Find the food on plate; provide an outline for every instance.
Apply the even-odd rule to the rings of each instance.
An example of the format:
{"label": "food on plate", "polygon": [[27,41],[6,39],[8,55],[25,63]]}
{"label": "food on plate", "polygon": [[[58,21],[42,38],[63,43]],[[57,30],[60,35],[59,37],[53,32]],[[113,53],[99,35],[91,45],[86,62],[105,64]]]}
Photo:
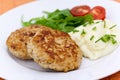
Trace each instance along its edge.
{"label": "food on plate", "polygon": [[114,27],[114,23],[111,22],[107,20],[105,20],[106,16],[106,11],[104,7],[102,6],[94,6],[92,9],[90,6],[86,5],[79,5],[81,6],[76,6],[70,9],[58,10],[58,9],[52,12],[47,12],[46,10],[46,16],[39,17],[30,19],[29,21],[22,21],[23,26],[27,26],[32,24],[36,24],[46,26],[48,26],[54,29],[62,31],[70,34],[73,40],[79,45],[80,49],[82,48],[83,55],[91,59],[97,59],[101,57],[111,53],[117,47],[119,43],[118,35],[119,37],[119,35],[116,29],[118,27],[111,29],[107,29],[111,27],[110,26]]}
{"label": "food on plate", "polygon": [[44,68],[47,68],[52,69],[58,71],[63,71],[65,72],[79,68],[81,61],[82,57],[82,53],[79,48],[77,44],[70,38],[69,34],[66,33],[61,31],[51,29],[51,28],[43,26],[32,25],[28,27],[21,28],[11,33],[11,34],[8,38],[6,42],[6,43],[11,54],[12,54],[17,57],[21,59],[32,59],[37,63]]}
{"label": "food on plate", "polygon": [[6,43],[11,54],[12,54],[17,57],[21,59],[30,59],[32,58],[28,55],[27,46],[27,42],[31,41],[30,40],[30,38],[31,38],[35,35],[36,31],[41,27],[31,26],[29,27],[24,27],[15,31],[11,33],[6,42]]}
{"label": "food on plate", "polygon": [[100,6],[96,6],[91,9],[90,6],[86,5],[79,5],[81,6],[76,6],[71,9],[70,11],[73,16],[83,16],[87,14],[91,14],[93,16],[94,20],[104,20],[106,16],[106,11],[104,7]]}
{"label": "food on plate", "polygon": [[71,32],[69,33],[74,41],[78,44],[83,53],[83,57],[84,56],[92,60],[94,60],[102,57],[109,54],[115,50],[118,46],[120,43],[120,30],[117,25],[112,22],[108,20],[95,20],[94,23],[90,24],[86,24],[78,27],[75,29],[77,32]]}
{"label": "food on plate", "polygon": [[104,7],[100,6],[96,6],[91,9],[90,10],[90,6],[86,5],[79,5],[81,6],[76,6],[71,9],[65,9],[61,10],[57,9],[55,11],[51,12],[44,11],[45,15],[41,17],[39,17],[33,18],[28,21],[23,21],[23,18],[22,21],[22,25],[25,26],[29,26],[35,24],[40,25],[47,26],[53,29],[59,30],[64,32],[68,32],[66,33],[73,31],[74,29],[75,28],[86,23],[87,23],[91,24],[93,21],[93,19],[104,20],[106,16],[106,11]]}
{"label": "food on plate", "polygon": [[106,16],[106,11],[104,7],[100,6],[95,6],[95,8],[94,6],[90,12],[91,15],[93,15],[93,18],[96,20],[104,20]]}
{"label": "food on plate", "polygon": [[23,59],[32,59],[42,67],[45,68],[52,69],[56,71],[63,71],[65,72],[79,68],[80,65],[82,60],[82,55],[92,60],[94,60],[102,57],[109,54],[115,50],[118,46],[120,43],[120,34],[117,25],[112,22],[108,20],[105,20],[106,16],[106,11],[104,7],[100,6],[96,6],[91,9],[88,5],[82,5],[80,6],[76,6],[71,9],[66,9],[60,10],[58,9],[52,12],[46,12],[48,11],[43,12],[46,14],[45,16],[33,18],[28,21],[23,21],[23,18],[22,20],[22,24],[24,28],[19,29],[14,32],[11,33],[6,42],[7,45],[10,52],[17,57]]}
{"label": "food on plate", "polygon": [[6,80],[1,77],[0,78],[0,79],[1,80]]}
{"label": "food on plate", "polygon": [[53,29],[59,30],[64,32],[68,32],[67,33],[71,31],[75,28],[86,23],[92,23],[93,22],[93,18],[92,15],[88,14],[84,16],[76,17],[75,17],[71,14],[69,9],[57,10],[59,9],[56,10],[52,12],[43,12],[47,14],[45,16],[33,18],[28,21],[23,21],[22,19],[22,25],[25,26],[29,26],[35,24],[40,25],[47,26]]}
{"label": "food on plate", "polygon": [[81,6],[76,6],[71,9],[70,11],[73,16],[83,16],[89,13],[90,11],[90,7],[87,5],[79,5]]}
{"label": "food on plate", "polygon": [[30,41],[30,42],[27,46],[30,56],[34,59],[34,61],[44,68],[47,68],[52,69],[58,71],[62,71],[66,72],[71,70],[79,68],[81,61],[82,58],[82,54],[78,46],[70,37],[67,33],[56,30],[50,29],[52,28],[44,27],[44,26],[40,28],[40,29]]}

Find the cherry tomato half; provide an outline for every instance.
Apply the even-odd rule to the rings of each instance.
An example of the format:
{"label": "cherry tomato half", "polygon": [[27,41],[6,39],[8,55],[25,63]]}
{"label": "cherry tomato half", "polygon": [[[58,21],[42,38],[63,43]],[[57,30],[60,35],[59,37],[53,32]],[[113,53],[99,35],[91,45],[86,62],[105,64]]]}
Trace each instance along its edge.
{"label": "cherry tomato half", "polygon": [[106,16],[106,12],[104,7],[100,6],[96,6],[92,8],[90,12],[91,15],[93,15],[93,17],[96,21],[96,19],[99,20],[104,20]]}
{"label": "cherry tomato half", "polygon": [[90,11],[90,7],[87,5],[80,5],[82,6],[77,6],[73,7],[70,11],[73,16],[83,16],[89,13]]}

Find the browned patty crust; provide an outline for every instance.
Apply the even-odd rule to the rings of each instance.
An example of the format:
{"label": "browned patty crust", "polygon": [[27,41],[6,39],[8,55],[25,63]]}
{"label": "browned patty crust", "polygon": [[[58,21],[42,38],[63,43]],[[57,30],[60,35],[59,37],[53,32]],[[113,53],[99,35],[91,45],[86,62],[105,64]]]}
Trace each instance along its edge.
{"label": "browned patty crust", "polygon": [[36,31],[41,27],[35,26],[32,26],[28,27],[24,27],[17,30],[11,33],[6,42],[6,43],[11,54],[12,54],[17,57],[21,59],[31,59],[31,58],[28,54],[27,48],[27,44],[31,38],[35,35]]}
{"label": "browned patty crust", "polygon": [[79,48],[77,44],[72,40],[68,34],[60,31],[51,29],[52,28],[44,27],[44,26],[40,28],[35,35],[30,41],[28,45],[27,44],[28,51],[30,55],[34,60],[37,63],[44,68],[47,68],[52,69],[58,71],[66,71],[64,72],[71,70],[76,69],[80,66],[82,55],[82,53]]}

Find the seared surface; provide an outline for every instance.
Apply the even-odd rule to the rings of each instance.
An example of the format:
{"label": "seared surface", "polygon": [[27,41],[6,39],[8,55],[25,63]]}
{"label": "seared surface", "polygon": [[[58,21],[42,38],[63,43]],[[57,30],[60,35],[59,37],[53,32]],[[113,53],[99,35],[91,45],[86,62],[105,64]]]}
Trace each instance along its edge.
{"label": "seared surface", "polygon": [[68,34],[60,31],[51,29],[47,27],[41,27],[40,29],[32,39],[31,39],[29,44],[27,45],[30,56],[41,66],[44,68],[48,68],[53,69],[57,71],[66,71],[64,72],[71,70],[76,69],[80,66],[82,55],[82,54],[79,48],[76,44],[70,37]]}
{"label": "seared surface", "polygon": [[27,44],[31,38],[35,35],[36,31],[41,27],[36,26],[33,26],[29,27],[25,27],[17,30],[11,33],[11,34],[8,38],[6,42],[7,45],[10,52],[11,53],[15,56],[21,59],[31,59],[31,58],[28,54],[27,48]]}

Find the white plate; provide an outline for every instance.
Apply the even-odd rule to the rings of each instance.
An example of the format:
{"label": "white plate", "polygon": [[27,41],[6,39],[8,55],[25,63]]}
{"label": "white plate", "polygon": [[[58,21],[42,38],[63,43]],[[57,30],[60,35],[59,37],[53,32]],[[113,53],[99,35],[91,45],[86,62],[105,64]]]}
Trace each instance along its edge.
{"label": "white plate", "polygon": [[36,64],[31,61],[24,61],[14,58],[16,57],[11,56],[7,50],[6,44],[5,43],[7,38],[11,32],[21,27],[21,16],[23,15],[25,16],[25,20],[29,20],[29,19],[34,17],[43,16],[42,11],[52,11],[56,9],[59,9],[72,8],[73,6],[86,4],[91,6],[92,7],[97,5],[101,5],[105,7],[107,11],[107,19],[109,19],[111,20],[120,26],[119,18],[120,12],[119,7],[120,9],[120,4],[117,3],[112,1],[106,0],[91,0],[93,1],[85,0],[62,0],[64,1],[58,0],[40,0],[42,1],[38,1],[27,4],[24,5],[14,9],[4,14],[0,17],[0,40],[0,76],[5,78],[8,80],[92,80],[99,79],[114,73],[120,70],[120,47],[119,47],[111,54],[100,59],[95,61],[91,61],[87,59],[83,59],[81,66],[78,70],[71,71],[66,73],[62,72],[53,72],[45,71],[42,69]]}

